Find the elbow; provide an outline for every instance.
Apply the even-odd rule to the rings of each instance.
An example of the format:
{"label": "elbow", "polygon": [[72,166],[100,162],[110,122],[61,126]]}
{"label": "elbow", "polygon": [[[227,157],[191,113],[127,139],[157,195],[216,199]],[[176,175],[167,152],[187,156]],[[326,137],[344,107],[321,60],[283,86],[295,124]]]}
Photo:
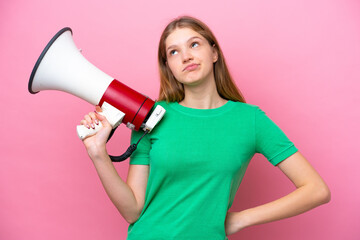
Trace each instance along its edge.
{"label": "elbow", "polygon": [[331,193],[328,187],[326,187],[326,192],[325,190],[326,194],[325,192],[323,198],[324,203],[329,203],[331,199]]}
{"label": "elbow", "polygon": [[126,219],[125,219],[130,225],[136,222],[138,220],[134,218],[128,218]]}
{"label": "elbow", "polygon": [[133,214],[129,214],[126,216],[123,215],[124,219],[130,224],[131,224],[135,223],[138,219],[140,215],[140,212],[138,211],[136,212],[131,213]]}
{"label": "elbow", "polygon": [[129,224],[133,224],[134,223],[138,220],[139,216],[140,215],[135,215],[131,216],[124,217],[124,218]]}
{"label": "elbow", "polygon": [[331,198],[331,194],[330,190],[326,184],[324,183],[319,186],[318,185],[316,193],[317,191],[316,197],[317,195],[317,201],[319,204],[320,205],[325,204],[330,202]]}
{"label": "elbow", "polygon": [[[120,211],[120,209],[118,209],[120,213],[126,221],[130,224],[132,224],[136,222],[139,218],[143,209],[144,204],[142,204],[139,206],[140,205],[129,207],[126,208],[126,211]],[[124,208],[123,210],[125,210]]]}

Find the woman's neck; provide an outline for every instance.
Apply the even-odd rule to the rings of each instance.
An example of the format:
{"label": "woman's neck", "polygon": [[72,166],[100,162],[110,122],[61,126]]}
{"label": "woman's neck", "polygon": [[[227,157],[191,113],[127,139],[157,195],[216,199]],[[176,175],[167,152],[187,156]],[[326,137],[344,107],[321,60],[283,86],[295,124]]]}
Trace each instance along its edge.
{"label": "woman's neck", "polygon": [[222,98],[221,98],[217,91],[216,87],[215,82],[210,83],[212,84],[208,84],[205,86],[201,85],[195,86],[184,86],[185,97],[184,98],[179,104],[186,107],[200,109],[211,109],[220,107],[228,101]]}

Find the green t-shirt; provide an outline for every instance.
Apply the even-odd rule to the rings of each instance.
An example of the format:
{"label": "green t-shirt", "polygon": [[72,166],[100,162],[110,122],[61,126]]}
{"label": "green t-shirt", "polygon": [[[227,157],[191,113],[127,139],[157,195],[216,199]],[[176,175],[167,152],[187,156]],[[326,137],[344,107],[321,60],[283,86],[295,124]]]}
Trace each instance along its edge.
{"label": "green t-shirt", "polygon": [[[229,101],[222,106],[214,109],[196,109],[184,107],[176,102],[169,103],[163,102],[157,102],[167,110],[163,118],[150,134],[146,135],[140,142],[137,149],[131,156],[130,164],[149,165],[150,171],[146,191],[144,207],[137,221],[129,226],[127,240],[222,240],[227,239],[224,224],[226,215],[233,202],[235,195],[250,161],[256,152],[262,154],[275,166],[298,150],[278,126],[257,106],[239,102]],[[133,131],[131,140],[132,144],[139,139],[143,133]]]}

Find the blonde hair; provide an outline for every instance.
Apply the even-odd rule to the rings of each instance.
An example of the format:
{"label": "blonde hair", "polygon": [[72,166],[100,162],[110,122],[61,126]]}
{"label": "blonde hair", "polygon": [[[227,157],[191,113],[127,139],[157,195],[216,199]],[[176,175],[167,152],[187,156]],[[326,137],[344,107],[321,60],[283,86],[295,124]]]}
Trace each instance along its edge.
{"label": "blonde hair", "polygon": [[204,37],[208,42],[218,52],[218,58],[213,67],[217,91],[222,98],[229,100],[241,102],[245,103],[245,99],[235,84],[229,72],[221,49],[215,37],[207,25],[195,18],[188,16],[183,16],[175,19],[166,26],[161,36],[158,49],[158,61],[160,77],[160,88],[158,101],[179,102],[183,100],[185,96],[183,84],[177,81],[167,65],[167,59],[165,42],[168,36],[177,28],[189,28],[195,31]]}

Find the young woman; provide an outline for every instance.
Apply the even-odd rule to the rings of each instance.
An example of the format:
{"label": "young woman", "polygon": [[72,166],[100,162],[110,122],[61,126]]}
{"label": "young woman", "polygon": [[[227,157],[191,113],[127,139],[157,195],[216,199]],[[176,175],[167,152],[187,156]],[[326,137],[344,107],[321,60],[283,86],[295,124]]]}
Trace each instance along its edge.
{"label": "young woman", "polygon": [[[226,65],[220,46],[209,28],[202,22],[194,18],[185,16],[174,20],[166,27],[160,39],[158,57],[161,81],[160,94],[157,104],[161,104],[167,111],[164,117],[152,132],[144,137],[131,157],[127,181],[125,182],[120,178],[107,153],[105,144],[111,130],[110,126],[106,119],[97,113],[89,113],[81,123],[91,128],[100,121],[105,127],[95,135],[85,139],[84,143],[107,193],[121,214],[130,224],[128,232],[128,240],[140,239],[145,240],[149,239],[224,240],[230,235],[246,227],[291,217],[330,201],[330,192],[324,181],[281,130],[266,115],[258,106],[247,104],[233,82]],[[262,153],[273,165],[278,167],[296,185],[296,190],[281,198],[263,205],[237,212],[228,212],[249,162],[255,153]],[[143,133],[133,131],[131,142],[137,141]]]}

